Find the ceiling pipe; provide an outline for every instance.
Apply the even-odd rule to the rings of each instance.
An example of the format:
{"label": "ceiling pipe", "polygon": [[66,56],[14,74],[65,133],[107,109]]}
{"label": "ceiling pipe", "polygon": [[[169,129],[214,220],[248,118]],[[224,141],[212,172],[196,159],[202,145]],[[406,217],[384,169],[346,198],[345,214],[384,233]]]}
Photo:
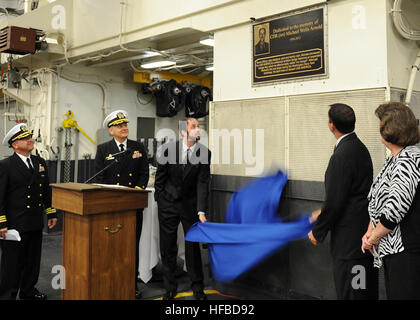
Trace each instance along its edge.
{"label": "ceiling pipe", "polygon": [[[418,41],[420,40],[420,30],[415,30],[411,29],[409,24],[405,20],[403,13],[402,6],[403,0],[395,0],[391,12],[392,16],[394,25],[397,30],[402,37],[409,40]],[[410,104],[413,90],[416,76],[419,70],[420,66],[420,51],[418,51],[416,59],[413,65],[412,64],[406,95],[405,102],[408,106]]]}

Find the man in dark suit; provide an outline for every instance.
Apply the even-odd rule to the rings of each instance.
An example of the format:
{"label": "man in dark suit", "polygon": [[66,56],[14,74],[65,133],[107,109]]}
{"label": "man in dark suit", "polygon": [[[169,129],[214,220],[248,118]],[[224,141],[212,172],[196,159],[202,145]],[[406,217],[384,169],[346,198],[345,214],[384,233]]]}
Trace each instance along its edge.
{"label": "man in dark suit", "polygon": [[255,55],[259,55],[261,54],[268,53],[269,51],[269,46],[268,42],[265,41],[266,34],[266,30],[265,28],[261,28],[259,31],[259,41],[255,46]]}
{"label": "man in dark suit", "polygon": [[8,131],[2,143],[14,149],[14,154],[0,162],[0,237],[8,239],[7,231],[17,230],[22,241],[0,240],[2,251],[0,273],[0,299],[16,299],[18,291],[20,299],[41,300],[47,299],[46,295],[39,292],[35,287],[38,280],[40,269],[42,242],[43,216],[45,212],[48,216],[48,225],[50,229],[54,227],[57,221],[55,209],[51,208],[51,190],[45,160],[37,156],[31,155],[34,145],[32,134],[27,128],[25,124],[18,124]]}
{"label": "man in dark suit", "polygon": [[[175,274],[177,258],[177,229],[181,221],[185,235],[194,223],[200,221],[205,223],[208,204],[210,173],[210,151],[203,145],[197,142],[200,138],[199,125],[197,119],[189,118],[182,123],[180,131],[183,137],[182,141],[168,143],[162,146],[157,160],[158,166],[155,181],[155,198],[158,204],[158,211],[160,234],[160,246],[163,269],[163,276],[166,292],[164,296],[165,300],[173,299],[176,295],[177,289]],[[207,298],[203,291],[204,287],[201,255],[198,243],[185,241],[185,254],[187,271],[192,283],[191,287],[197,300],[206,300]]]}
{"label": "man in dark suit", "polygon": [[354,111],[350,106],[336,103],[330,106],[328,127],[337,140],[325,174],[325,199],[321,210],[312,230],[308,236],[312,243],[316,245],[324,240],[328,232],[331,231],[331,252],[333,263],[334,280],[338,299],[378,299],[378,276],[377,271],[373,266],[373,257],[369,254],[363,254],[361,250],[361,240],[369,223],[368,206],[367,196],[372,183],[373,169],[370,155],[364,144],[359,140],[354,131],[356,121]]}
{"label": "man in dark suit", "polygon": [[[117,157],[118,162],[116,162],[96,177],[96,182],[106,184],[115,184],[144,190],[147,186],[149,178],[149,168],[146,150],[142,143],[128,139],[129,131],[127,124],[128,123],[127,112],[123,110],[116,110],[108,115],[104,121],[103,126],[108,129],[109,133],[113,139],[105,143],[98,145],[95,160],[95,170],[97,173],[102,170],[113,161]],[[135,281],[136,295],[136,299],[141,299],[141,294],[137,285],[139,261],[139,244],[141,233],[143,218],[143,209],[138,209],[136,213],[136,259],[135,272],[136,276]],[[121,152],[122,153],[113,157],[109,156]]]}

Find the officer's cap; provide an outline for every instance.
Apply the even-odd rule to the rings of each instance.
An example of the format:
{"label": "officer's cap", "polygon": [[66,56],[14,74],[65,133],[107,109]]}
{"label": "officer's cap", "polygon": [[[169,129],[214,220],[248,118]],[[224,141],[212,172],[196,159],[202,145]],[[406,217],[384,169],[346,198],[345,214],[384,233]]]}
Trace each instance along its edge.
{"label": "officer's cap", "polygon": [[103,123],[103,127],[105,128],[109,128],[123,123],[127,123],[129,122],[127,117],[128,115],[128,113],[124,110],[116,110],[109,114],[105,119]]}
{"label": "officer's cap", "polygon": [[2,144],[11,146],[14,141],[26,138],[30,136],[31,138],[32,136],[32,132],[28,130],[27,125],[24,123],[20,123],[16,125],[11,129],[10,129],[4,138]]}

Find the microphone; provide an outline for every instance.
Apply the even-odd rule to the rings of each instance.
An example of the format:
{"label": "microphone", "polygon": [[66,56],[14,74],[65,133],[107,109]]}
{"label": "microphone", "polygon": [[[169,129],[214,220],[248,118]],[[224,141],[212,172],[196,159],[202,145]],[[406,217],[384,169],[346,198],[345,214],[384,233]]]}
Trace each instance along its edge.
{"label": "microphone", "polygon": [[116,156],[127,153],[132,151],[132,150],[128,148],[125,150],[121,151],[114,154],[109,154],[108,158],[107,156],[106,159],[107,160],[115,160],[111,162],[101,170],[97,172],[97,173],[83,183],[89,183],[99,175],[105,171],[119,161],[118,160],[118,159],[114,157]]}
{"label": "microphone", "polygon": [[131,149],[128,148],[124,150],[113,154],[109,154],[106,158],[106,160],[112,160],[116,158],[114,157],[125,153],[131,152]]}

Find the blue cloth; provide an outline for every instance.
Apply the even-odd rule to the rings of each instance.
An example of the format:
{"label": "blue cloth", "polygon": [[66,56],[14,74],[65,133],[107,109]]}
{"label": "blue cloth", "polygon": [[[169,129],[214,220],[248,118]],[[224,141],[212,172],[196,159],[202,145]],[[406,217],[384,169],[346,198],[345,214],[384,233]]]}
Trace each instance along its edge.
{"label": "blue cloth", "polygon": [[209,244],[209,250],[210,262],[214,277],[219,282],[231,281],[272,254],[287,243],[291,241],[306,237],[312,227],[309,221],[309,215],[304,215],[295,221],[291,222],[282,222],[281,218],[276,215],[282,191],[287,181],[287,176],[280,171],[273,175],[256,179],[233,194],[228,206],[226,217],[226,223],[199,222],[194,224],[188,232],[185,239],[194,242],[204,242]]}
{"label": "blue cloth", "polygon": [[288,179],[287,175],[279,171],[275,175],[267,176],[263,178],[259,178],[255,179],[248,184],[236,191],[232,196],[227,209],[225,221],[229,223],[239,224],[248,223],[254,224],[259,223],[270,223],[282,220],[277,215],[277,209],[279,204],[282,191]]}

